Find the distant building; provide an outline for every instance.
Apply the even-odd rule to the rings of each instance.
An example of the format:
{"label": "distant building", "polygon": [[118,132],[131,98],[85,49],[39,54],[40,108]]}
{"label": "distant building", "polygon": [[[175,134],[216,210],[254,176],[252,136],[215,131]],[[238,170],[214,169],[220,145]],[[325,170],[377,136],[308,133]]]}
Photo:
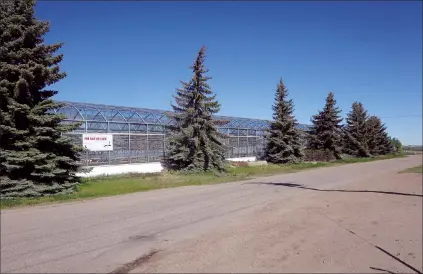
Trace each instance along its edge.
{"label": "distant building", "polygon": [[[82,145],[82,133],[105,133],[113,135],[113,151],[90,151],[85,153],[82,160],[88,165],[136,163],[160,161],[165,154],[164,145],[166,134],[166,126],[172,122],[165,114],[169,111],[141,108],[136,108],[74,102],[60,102],[65,105],[54,112],[66,115],[65,123],[74,122],[82,122],[81,126],[73,132],[66,133],[73,139],[75,144]],[[224,125],[219,127],[219,131],[228,135],[227,143],[230,148],[227,153],[226,158],[257,156],[262,154],[264,143],[264,134],[269,125],[269,120],[222,116],[215,116],[220,120],[229,121]],[[300,129],[307,130],[308,125],[300,125]]]}

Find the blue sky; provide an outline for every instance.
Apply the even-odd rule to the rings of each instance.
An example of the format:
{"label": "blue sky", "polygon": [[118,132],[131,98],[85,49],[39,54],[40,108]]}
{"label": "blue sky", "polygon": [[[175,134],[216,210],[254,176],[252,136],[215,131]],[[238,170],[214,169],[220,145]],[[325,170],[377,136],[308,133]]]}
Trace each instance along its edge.
{"label": "blue sky", "polygon": [[37,3],[36,14],[39,19],[51,21],[51,31],[46,37],[46,43],[64,41],[62,69],[68,73],[68,77],[54,86],[60,91],[55,99],[162,109],[170,109],[170,102],[180,80],[187,80],[192,76],[188,66],[192,63],[200,47],[204,44],[208,49],[206,65],[210,70],[211,85],[222,105],[220,114],[253,118],[271,119],[271,111],[276,85],[282,76],[294,101],[296,118],[302,123],[309,123],[310,116],[323,107],[325,98],[329,91],[333,91],[344,116],[349,110],[353,101],[361,101],[370,113],[382,117],[391,135],[399,138],[406,144],[422,144],[422,1],[338,2],[259,2],[118,2],[46,1]]}

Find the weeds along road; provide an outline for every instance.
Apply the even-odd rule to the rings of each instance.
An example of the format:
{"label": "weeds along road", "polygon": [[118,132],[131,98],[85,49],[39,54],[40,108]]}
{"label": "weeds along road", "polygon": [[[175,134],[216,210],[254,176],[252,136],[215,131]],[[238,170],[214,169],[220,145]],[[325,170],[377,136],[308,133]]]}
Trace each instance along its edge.
{"label": "weeds along road", "polygon": [[255,179],[242,182],[215,185],[180,187],[72,203],[1,211],[1,272],[31,273],[90,272],[262,272],[365,272],[397,271],[414,272],[422,270],[422,211],[422,201],[421,174],[397,174],[401,170],[422,164],[421,155],[404,158],[318,169]]}

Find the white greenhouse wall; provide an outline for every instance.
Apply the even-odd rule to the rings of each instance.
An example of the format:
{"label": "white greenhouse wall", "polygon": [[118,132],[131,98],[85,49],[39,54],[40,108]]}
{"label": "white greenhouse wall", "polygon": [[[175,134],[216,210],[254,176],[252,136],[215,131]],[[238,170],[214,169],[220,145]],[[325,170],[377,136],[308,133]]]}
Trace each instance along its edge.
{"label": "white greenhouse wall", "polygon": [[257,160],[256,157],[242,157],[238,158],[230,158],[226,159],[227,161],[242,162],[255,162]]}
{"label": "white greenhouse wall", "polygon": [[160,162],[150,162],[152,163],[130,164],[112,165],[96,166],[92,167],[93,169],[88,173],[78,173],[77,176],[84,177],[91,177],[111,175],[115,175],[131,173],[155,173],[162,172],[163,168]]}
{"label": "white greenhouse wall", "polygon": [[[100,176],[115,175],[133,173],[157,173],[162,172],[163,168],[160,162],[153,162],[149,163],[129,164],[114,165],[110,165],[94,166],[90,173],[78,173],[77,176],[82,177],[95,177]],[[239,158],[228,158],[227,161],[246,162],[252,162],[256,161],[256,157],[241,157]]]}

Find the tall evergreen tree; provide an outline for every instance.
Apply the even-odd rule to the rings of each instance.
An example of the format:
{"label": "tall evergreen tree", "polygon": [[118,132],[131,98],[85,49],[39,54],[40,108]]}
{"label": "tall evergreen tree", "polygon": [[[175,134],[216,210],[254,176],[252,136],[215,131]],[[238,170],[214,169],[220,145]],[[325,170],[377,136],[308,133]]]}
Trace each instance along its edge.
{"label": "tall evergreen tree", "polygon": [[307,147],[311,149],[318,150],[324,150],[328,151],[334,155],[337,159],[341,158],[342,129],[341,121],[344,119],[340,117],[341,110],[336,106],[336,101],[333,92],[330,92],[326,99],[326,103],[322,111],[319,111],[318,114],[312,116],[311,120],[312,124],[309,131]]}
{"label": "tall evergreen tree", "polygon": [[370,153],[374,156],[383,155],[389,154],[394,152],[395,148],[388,135],[386,131],[386,126],[382,122],[380,118],[376,116],[370,116],[367,121],[368,132],[369,136],[368,141],[368,145]]}
{"label": "tall evergreen tree", "polygon": [[1,198],[24,196],[28,197],[72,192],[79,181],[75,175],[77,168],[78,152],[69,139],[60,135],[79,126],[76,124],[61,125],[64,116],[53,114],[52,110],[60,106],[50,98],[58,92],[44,88],[57,82],[66,76],[59,68],[63,55],[54,53],[62,47],[61,43],[49,45],[44,44],[43,36],[49,31],[49,23],[38,20],[34,17],[35,0],[16,0],[12,1],[1,1],[0,6],[0,152],[0,176]]}
{"label": "tall evergreen tree", "polygon": [[225,136],[217,130],[217,126],[226,122],[214,119],[211,117],[220,110],[220,106],[207,81],[212,78],[205,75],[208,71],[204,65],[206,48],[203,46],[199,51],[196,59],[191,67],[193,75],[190,81],[186,82],[182,82],[182,88],[178,88],[174,97],[176,104],[171,104],[174,112],[167,115],[175,122],[169,128],[169,133],[166,156],[164,160],[164,165],[171,170],[204,171],[213,169],[224,170],[224,155],[226,147],[223,143]]}
{"label": "tall evergreen tree", "polygon": [[368,145],[369,140],[368,123],[367,125],[368,115],[361,102],[354,102],[352,105],[352,110],[347,114],[346,123],[344,127],[344,149],[345,153],[358,157],[369,157],[371,156]]}
{"label": "tall evergreen tree", "polygon": [[294,104],[292,99],[288,99],[288,90],[285,86],[281,78],[277,87],[275,97],[275,102],[272,107],[273,111],[273,120],[270,124],[266,137],[265,158],[266,161],[277,164],[293,163],[301,161],[303,156],[302,147],[302,133],[298,126],[299,125],[293,114],[294,110]]}

